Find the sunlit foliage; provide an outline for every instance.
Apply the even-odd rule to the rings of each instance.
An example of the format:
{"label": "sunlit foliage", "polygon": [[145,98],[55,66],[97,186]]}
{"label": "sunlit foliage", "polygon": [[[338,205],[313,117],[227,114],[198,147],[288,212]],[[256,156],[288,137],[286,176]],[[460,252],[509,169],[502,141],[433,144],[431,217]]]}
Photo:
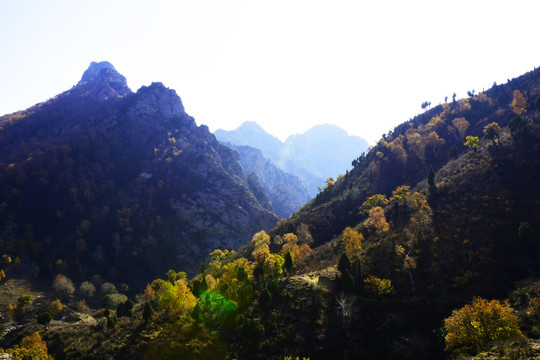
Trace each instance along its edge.
{"label": "sunlit foliage", "polygon": [[512,308],[506,303],[502,303],[497,300],[488,300],[480,298],[474,298],[471,305],[465,305],[463,308],[453,311],[451,316],[444,320],[444,326],[447,332],[445,337],[446,345],[445,350],[454,353],[467,353],[472,355],[486,348],[493,342],[522,338],[523,334],[519,328],[517,316],[513,312]]}

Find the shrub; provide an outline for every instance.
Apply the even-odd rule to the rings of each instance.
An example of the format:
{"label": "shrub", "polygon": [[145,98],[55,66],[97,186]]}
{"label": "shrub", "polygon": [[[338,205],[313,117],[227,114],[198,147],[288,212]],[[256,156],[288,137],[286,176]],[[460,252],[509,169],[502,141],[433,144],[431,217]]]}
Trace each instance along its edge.
{"label": "shrub", "polygon": [[503,341],[523,338],[523,334],[519,328],[517,316],[513,313],[513,309],[506,303],[502,303],[497,300],[488,300],[480,298],[474,298],[471,305],[466,305],[462,308],[452,312],[451,316],[444,320],[444,327],[447,333],[445,337],[446,346],[445,350],[455,353],[467,353],[473,355],[486,348],[495,341]]}
{"label": "shrub", "polygon": [[388,279],[382,279],[371,275],[364,280],[365,288],[368,293],[372,296],[377,297],[384,297],[392,294],[394,289],[390,280]]}

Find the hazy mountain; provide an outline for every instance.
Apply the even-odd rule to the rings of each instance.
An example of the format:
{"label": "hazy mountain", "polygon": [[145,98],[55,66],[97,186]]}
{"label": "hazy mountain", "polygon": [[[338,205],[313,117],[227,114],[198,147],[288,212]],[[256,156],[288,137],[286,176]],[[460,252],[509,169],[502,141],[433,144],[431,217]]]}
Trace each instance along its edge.
{"label": "hazy mountain", "polygon": [[273,209],[276,214],[283,218],[287,218],[294,212],[311,199],[299,178],[289,173],[284,172],[277,167],[269,160],[264,157],[261,150],[248,146],[237,146],[231,145],[240,155],[240,162],[246,174],[257,174],[261,184],[269,198]]}
{"label": "hazy mountain", "polygon": [[291,135],[284,143],[264,131],[260,126],[253,122],[245,122],[238,128],[231,131],[218,130],[214,133],[219,140],[237,145],[245,145],[260,149],[266,157],[283,170],[299,177],[308,191],[309,195],[313,198],[318,192],[318,187],[324,185],[326,179],[331,177],[336,178],[351,168],[351,160],[357,157],[368,148],[368,143],[360,137],[348,135],[344,130],[334,125],[318,125],[302,134]]}
{"label": "hazy mountain", "polygon": [[[68,275],[79,278],[99,273],[108,278],[128,281],[137,286],[144,286],[145,279],[173,268],[182,268],[193,272],[215,247],[234,248],[246,243],[256,231],[272,227],[279,218],[261,204],[249,189],[262,189],[256,178],[247,178],[242,169],[237,153],[217,141],[204,125],[197,127],[193,118],[186,113],[176,92],[157,82],[134,93],[127,87],[125,78],[117,72],[110,63],[92,63],[76,86],[48,101],[0,119],[0,222],[5,230],[1,238],[3,253],[32,259],[46,273],[59,259],[68,265]],[[262,201],[266,194],[257,194]]]}

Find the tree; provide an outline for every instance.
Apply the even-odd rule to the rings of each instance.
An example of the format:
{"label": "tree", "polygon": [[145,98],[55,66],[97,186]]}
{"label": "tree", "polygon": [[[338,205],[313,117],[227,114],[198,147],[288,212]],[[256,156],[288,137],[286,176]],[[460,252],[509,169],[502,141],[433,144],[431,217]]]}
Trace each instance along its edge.
{"label": "tree", "polygon": [[475,136],[467,136],[466,139],[466,141],[464,145],[475,151],[476,151],[479,145],[479,138]]}
{"label": "tree", "polygon": [[347,271],[351,272],[350,271],[351,267],[351,263],[346,253],[343,253],[340,258],[338,264],[338,269],[341,273],[343,275]]}
{"label": "tree", "polygon": [[361,207],[362,212],[367,214],[373,207],[377,207],[377,206],[381,207],[386,206],[389,202],[389,201],[385,195],[381,194],[376,194],[367,198],[363,203]]}
{"label": "tree", "polygon": [[11,349],[7,349],[6,352],[11,355],[13,359],[46,360],[53,360],[52,356],[49,356],[46,342],[42,340],[41,336],[36,332],[31,335],[23,338],[21,342],[20,346],[15,346]]}
{"label": "tree", "polygon": [[525,114],[526,112],[527,102],[524,97],[522,93],[518,90],[514,90],[513,95],[513,100],[510,105],[514,113],[519,116]]}
{"label": "tree", "polygon": [[[486,125],[483,130],[484,134],[484,138],[492,140],[493,144],[497,145],[499,141],[499,134],[501,129],[498,123],[494,122],[493,123]],[[494,140],[496,139],[497,141]]]}
{"label": "tree", "polygon": [[521,143],[525,143],[528,133],[528,127],[527,120],[520,116],[516,116],[511,119],[508,125],[512,136],[515,142]]}
{"label": "tree", "polygon": [[389,231],[389,225],[385,218],[384,211],[381,207],[376,207],[370,210],[368,219],[364,222],[364,226],[373,229],[375,233],[379,236],[379,240],[382,240],[382,236]]}
{"label": "tree", "polygon": [[431,195],[435,195],[436,191],[436,187],[434,179],[435,177],[435,173],[431,164],[429,169],[428,176],[428,182],[430,193]]}
{"label": "tree", "polygon": [[399,186],[393,191],[392,196],[389,201],[398,201],[405,200],[410,194],[410,186],[406,185],[402,185],[400,186]]}
{"label": "tree", "polygon": [[55,299],[57,300],[52,301],[49,306],[49,311],[50,309],[53,313],[58,314],[62,311],[63,307],[63,305],[59,299]]}
{"label": "tree", "polygon": [[145,321],[146,322],[148,322],[150,320],[154,313],[155,312],[150,302],[147,302],[145,305],[142,316]]}
{"label": "tree", "polygon": [[[458,142],[463,143],[464,137],[465,139],[466,132],[469,126],[469,122],[464,118],[466,117],[460,117],[452,120],[452,124],[454,125],[454,128],[449,128],[454,134],[457,138]],[[457,133],[456,135],[456,131],[457,129]]]}
{"label": "tree", "polygon": [[59,296],[63,298],[68,299],[72,297],[75,291],[75,288],[72,281],[67,277],[61,274],[58,274],[54,279],[53,283],[53,287],[56,292]]}
{"label": "tree", "polygon": [[267,312],[268,310],[269,312],[269,305],[271,301],[271,295],[270,291],[266,288],[264,288],[261,292],[259,299],[259,303],[260,303],[262,309]]}
{"label": "tree", "polygon": [[354,260],[359,258],[360,252],[362,247],[361,246],[364,239],[363,235],[357,231],[347,226],[342,233],[342,241],[344,245],[346,253],[349,259]]}
{"label": "tree", "polygon": [[388,279],[383,279],[370,275],[364,281],[364,285],[366,290],[371,296],[379,298],[385,297],[390,295],[393,293],[394,289],[390,280]]}
{"label": "tree", "polygon": [[46,331],[49,327],[50,322],[54,319],[55,313],[52,311],[47,311],[42,313],[37,316],[37,320],[38,324],[43,325],[45,328]]}
{"label": "tree", "polygon": [[286,271],[289,276],[292,274],[293,264],[292,258],[290,252],[288,252],[285,254],[285,258],[284,267]]}
{"label": "tree", "polygon": [[445,337],[446,346],[445,350],[454,353],[465,353],[473,355],[480,351],[488,348],[491,343],[498,341],[503,341],[523,338],[523,334],[519,328],[518,319],[513,310],[507,303],[502,303],[497,300],[488,300],[480,298],[474,298],[471,305],[466,305],[462,308],[452,312],[451,316],[444,320],[444,327],[447,333]]}
{"label": "tree", "polygon": [[350,271],[346,269],[342,276],[342,287],[344,292],[349,293],[353,292],[355,287],[354,279]]}
{"label": "tree", "polygon": [[82,282],[79,288],[79,292],[83,298],[91,298],[94,294],[96,289],[94,285],[90,282],[88,281]]}
{"label": "tree", "polygon": [[519,227],[518,230],[519,237],[522,242],[526,243],[530,241],[531,240],[533,235],[531,227],[529,223],[527,222],[521,222]]}

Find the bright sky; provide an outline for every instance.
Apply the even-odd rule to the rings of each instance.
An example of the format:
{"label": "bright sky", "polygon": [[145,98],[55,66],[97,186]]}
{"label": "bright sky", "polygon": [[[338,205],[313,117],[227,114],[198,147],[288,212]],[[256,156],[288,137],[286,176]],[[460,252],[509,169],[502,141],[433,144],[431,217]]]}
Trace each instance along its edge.
{"label": "bright sky", "polygon": [[540,65],[539,26],[540,2],[535,0],[415,1],[278,0],[270,1],[248,0],[139,1],[83,0],[0,0],[0,115],[17,111],[46,100],[76,84],[91,61],[109,60],[127,79],[133,91],[154,81],[160,81],[180,94],[187,112],[213,131],[219,128],[231,130],[247,120],[258,122],[267,131],[283,140],[290,134],[302,132],[317,124],[332,123],[375,144],[382,134],[421,112],[421,102],[428,100],[435,106],[456,91],[458,98],[466,96],[467,91],[487,89],[495,82],[502,83]]}

